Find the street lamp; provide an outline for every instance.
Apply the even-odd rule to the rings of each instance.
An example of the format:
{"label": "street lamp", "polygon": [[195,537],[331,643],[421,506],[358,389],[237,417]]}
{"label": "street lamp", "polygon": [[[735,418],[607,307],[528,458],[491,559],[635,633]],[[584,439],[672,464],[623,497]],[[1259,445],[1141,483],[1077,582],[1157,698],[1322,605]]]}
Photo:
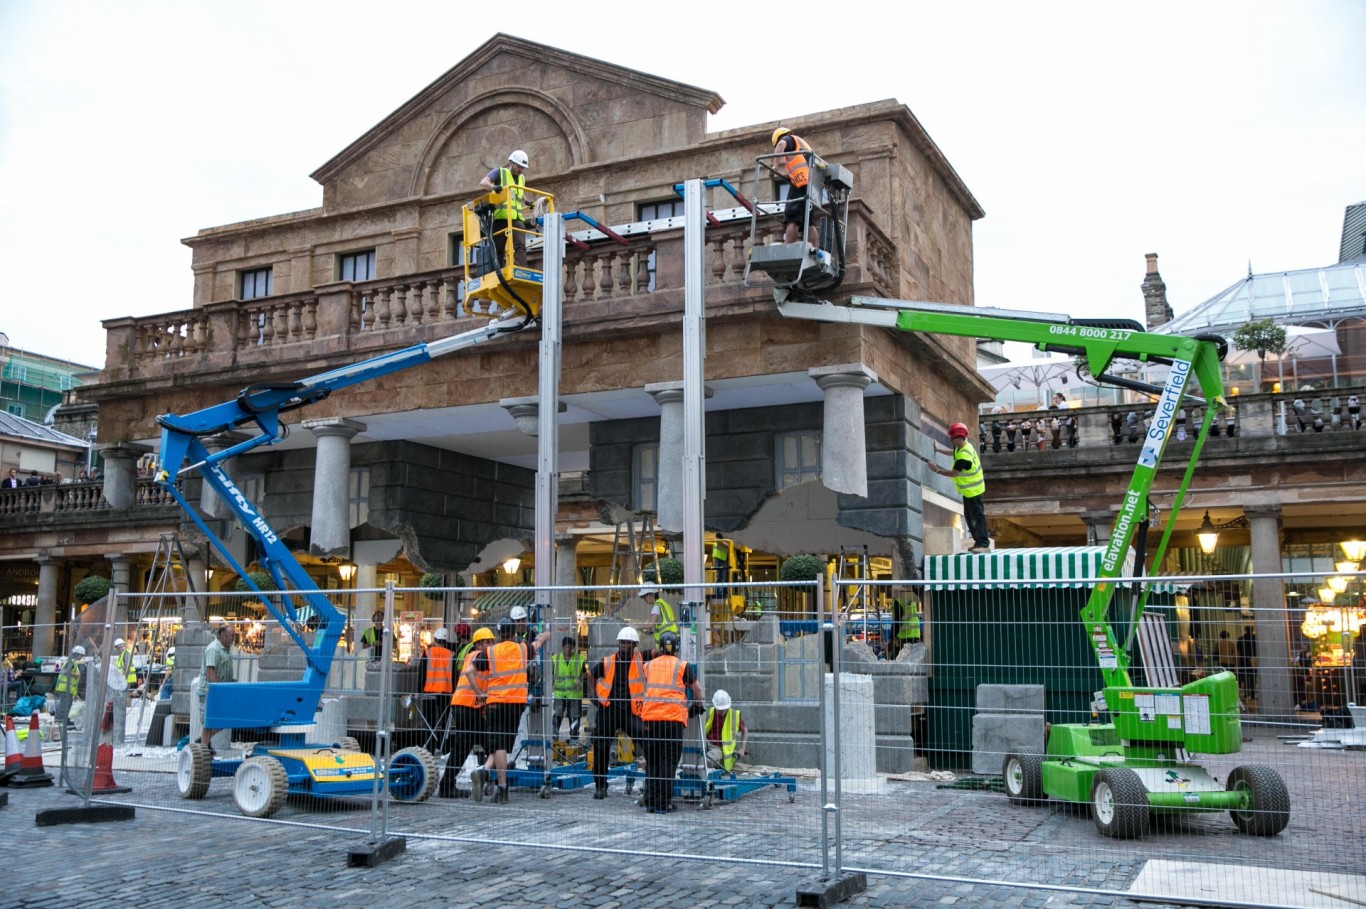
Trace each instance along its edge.
{"label": "street lamp", "polygon": [[1235,528],[1245,528],[1249,526],[1248,519],[1243,515],[1222,523],[1216,524],[1211,521],[1208,509],[1196,533],[1202,553],[1207,556],[1212,556],[1218,546],[1219,531]]}
{"label": "street lamp", "polygon": [[349,583],[355,577],[357,570],[356,564],[351,562],[343,562],[338,565],[338,573],[340,578],[343,583]]}
{"label": "street lamp", "polygon": [[506,560],[501,564],[506,574],[511,575],[517,572],[521,564],[520,557],[515,556]]}
{"label": "street lamp", "polygon": [[1357,540],[1356,539],[1344,541],[1339,544],[1343,551],[1347,559],[1354,563],[1360,563],[1366,556],[1366,541]]}

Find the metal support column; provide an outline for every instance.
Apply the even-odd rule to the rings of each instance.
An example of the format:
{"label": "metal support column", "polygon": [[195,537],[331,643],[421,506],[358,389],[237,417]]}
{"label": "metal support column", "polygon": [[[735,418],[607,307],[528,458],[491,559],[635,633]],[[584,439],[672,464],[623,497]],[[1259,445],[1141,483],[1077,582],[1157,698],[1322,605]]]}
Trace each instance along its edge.
{"label": "metal support column", "polygon": [[697,654],[690,657],[696,663],[699,681],[705,690],[704,663],[702,657],[709,639],[709,619],[705,587],[703,526],[705,489],[705,443],[704,400],[705,352],[704,289],[705,193],[702,179],[685,181],[684,284],[683,352],[684,369],[683,536],[684,600],[692,605],[697,632]]}

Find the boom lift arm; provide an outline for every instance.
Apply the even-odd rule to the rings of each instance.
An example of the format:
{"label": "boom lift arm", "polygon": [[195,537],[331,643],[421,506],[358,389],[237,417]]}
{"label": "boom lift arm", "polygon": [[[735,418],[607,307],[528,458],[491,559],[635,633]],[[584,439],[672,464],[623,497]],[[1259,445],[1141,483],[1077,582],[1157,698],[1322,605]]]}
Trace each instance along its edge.
{"label": "boom lift arm", "polygon": [[[1116,358],[1165,363],[1170,367],[1164,386],[1150,389],[1160,395],[1152,425],[1144,441],[1102,560],[1101,578],[1118,578],[1139,524],[1148,511],[1147,498],[1182,401],[1189,394],[1192,375],[1208,405],[1171,508],[1170,519],[1153,559],[1161,561],[1195,466],[1218,407],[1225,404],[1219,367],[1226,346],[1221,338],[1211,336],[1191,337],[1146,333],[1135,321],[1072,319],[1063,315],[853,296],[848,306],[790,301],[778,304],[784,316],[832,322],[878,325],[900,330],[1033,343],[1039,350],[1064,352],[1084,357],[1092,375],[1102,380]],[[1080,614],[1107,688],[1132,686],[1127,653],[1118,644],[1108,619],[1116,584],[1098,583]],[[1146,591],[1139,599],[1132,622],[1136,625],[1146,599]]]}

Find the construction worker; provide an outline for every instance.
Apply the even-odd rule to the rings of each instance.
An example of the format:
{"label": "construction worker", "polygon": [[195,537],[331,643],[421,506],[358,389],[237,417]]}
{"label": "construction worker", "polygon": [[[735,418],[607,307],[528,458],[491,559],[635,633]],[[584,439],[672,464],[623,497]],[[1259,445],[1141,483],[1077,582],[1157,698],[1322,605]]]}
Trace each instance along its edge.
{"label": "construction worker", "polygon": [[491,771],[496,771],[496,789],[492,799],[497,803],[506,803],[508,799],[507,767],[509,751],[513,750],[517,730],[528,701],[528,666],[550,633],[544,632],[531,644],[515,640],[515,623],[509,618],[498,622],[498,643],[489,648],[486,654],[476,654],[474,664],[475,671],[488,673],[485,714],[489,754],[483,766],[471,773],[472,792],[476,801],[482,800],[485,788],[491,781]]}
{"label": "construction worker", "polygon": [[949,436],[954,448],[944,449],[936,443],[933,448],[937,454],[953,456],[953,466],[947,470],[930,461],[929,467],[936,473],[952,478],[958,491],[963,498],[965,519],[974,542],[969,551],[973,553],[990,552],[990,541],[984,506],[985,479],[979,456],[968,440],[969,430],[962,422],[953,424],[949,429]]}
{"label": "construction worker", "polygon": [[[203,653],[203,676],[199,690],[199,698],[202,706],[206,706],[206,700],[209,683],[235,682],[234,668],[230,651],[236,639],[236,631],[230,624],[224,623],[214,629],[214,638],[205,649]],[[205,724],[201,734],[201,743],[212,750],[211,738],[218,730],[209,728],[207,724],[207,715],[203,715]]]}
{"label": "construction worker", "polygon": [[[484,710],[489,673],[476,670],[474,665],[477,656],[485,655],[485,666],[488,646],[495,638],[489,628],[481,628],[474,632],[466,655],[459,662],[459,671],[455,691],[450,700],[450,710],[452,734],[450,740],[451,747],[446,759],[446,768],[440,783],[439,796],[447,798],[470,797],[471,791],[458,789],[457,777],[466,760],[476,747],[484,748],[485,727]],[[479,789],[482,798],[482,785]]]}
{"label": "construction worker", "polygon": [[471,638],[471,627],[468,623],[461,621],[455,627],[456,640],[454,644],[456,655],[454,665],[458,668],[463,666],[466,656],[475,649],[475,643]]}
{"label": "construction worker", "polygon": [[445,729],[450,700],[454,690],[454,663],[455,653],[447,646],[448,633],[445,627],[439,627],[434,631],[432,644],[427,647],[421,664],[423,693],[422,706],[423,715],[429,731],[429,742],[434,746],[430,750],[438,754],[445,750]]}
{"label": "construction worker", "polygon": [[[785,169],[788,186],[784,216],[784,244],[797,242],[800,226],[806,218],[807,194],[810,181],[810,168],[819,161],[808,142],[784,127],[779,127],[772,132],[771,141],[776,154],[786,154],[785,158],[779,159],[778,164]],[[815,226],[808,226],[807,240],[813,247],[818,246],[818,238]]]}
{"label": "construction worker", "polygon": [[726,690],[718,689],[712,697],[712,705],[705,714],[703,725],[708,761],[732,773],[736,760],[746,757],[747,729],[738,707],[733,707],[731,698]]}
{"label": "construction worker", "polygon": [[529,167],[529,158],[525,151],[518,149],[510,153],[506,167],[492,169],[479,183],[490,192],[499,192],[506,190],[506,199],[492,211],[491,229],[499,268],[504,267],[509,231],[514,249],[514,264],[521,266],[526,265],[526,219],[529,210],[524,198],[525,174]]}
{"label": "construction worker", "polygon": [[611,746],[619,733],[624,733],[636,741],[643,741],[643,728],[640,718],[644,688],[643,660],[637,649],[640,639],[639,631],[628,625],[620,629],[616,637],[617,651],[606,656],[591,667],[589,677],[593,685],[593,697],[597,708],[592,737],[592,768],[595,786],[594,799],[606,798],[608,790],[607,783]]}
{"label": "construction worker", "polygon": [[656,648],[659,649],[661,637],[666,632],[678,634],[679,627],[674,609],[671,604],[659,596],[661,590],[656,586],[648,584],[641,587],[638,594],[650,608],[650,613],[654,626],[653,632]]}
{"label": "construction worker", "polygon": [[[672,801],[673,785],[682,751],[683,735],[690,713],[702,714],[703,693],[694,667],[677,656],[680,644],[679,636],[673,632],[664,632],[659,636],[660,650],[644,664],[644,689],[641,699],[641,719],[644,726],[646,766],[646,782],[642,803],[649,813],[667,813],[676,809]],[[689,691],[693,696],[690,706]]]}
{"label": "construction worker", "polygon": [[127,690],[132,691],[137,688],[137,675],[132,648],[124,639],[120,638],[115,641],[115,665],[124,676]]}
{"label": "construction worker", "polygon": [[361,647],[370,649],[369,661],[381,661],[383,650],[383,641],[385,633],[384,624],[385,615],[383,609],[376,609],[372,615],[372,625],[361,634]]}
{"label": "construction worker", "polygon": [[575,637],[566,635],[562,639],[561,651],[553,655],[551,662],[552,668],[554,707],[551,730],[552,738],[557,738],[562,718],[567,718],[569,725],[568,739],[577,739],[579,732],[585,686],[585,655],[577,650]]}
{"label": "construction worker", "polygon": [[65,729],[73,700],[78,694],[81,677],[81,663],[85,655],[85,648],[79,645],[73,647],[69,656],[62,664],[54,689],[58,700],[56,714],[59,729]]}
{"label": "construction worker", "polygon": [[888,657],[894,660],[903,647],[919,641],[921,637],[921,629],[919,604],[908,595],[893,599],[892,606],[894,630],[892,651]]}

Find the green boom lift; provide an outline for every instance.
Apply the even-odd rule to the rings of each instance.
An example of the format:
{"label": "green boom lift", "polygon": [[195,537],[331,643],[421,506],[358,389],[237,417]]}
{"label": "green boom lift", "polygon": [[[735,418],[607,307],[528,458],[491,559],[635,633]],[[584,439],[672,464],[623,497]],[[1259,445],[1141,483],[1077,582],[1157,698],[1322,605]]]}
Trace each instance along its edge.
{"label": "green boom lift", "polygon": [[[1074,319],[1058,315],[853,296],[846,306],[811,300],[808,294],[778,292],[779,309],[785,316],[831,322],[873,325],[899,330],[1031,343],[1039,349],[1081,356],[1096,380],[1158,395],[1155,413],[1106,546],[1098,580],[1080,614],[1105,684],[1096,701],[1110,723],[1052,725],[1044,751],[1007,754],[1003,766],[1006,793],[1013,803],[1033,804],[1050,797],[1073,803],[1089,803],[1099,832],[1118,839],[1142,836],[1153,812],[1228,811],[1242,833],[1265,836],[1277,835],[1289,823],[1289,796],[1281,776],[1271,766],[1249,765],[1234,768],[1222,783],[1191,759],[1192,754],[1233,754],[1242,747],[1237,684],[1234,674],[1224,671],[1179,687],[1135,686],[1130,676],[1130,658],[1115,636],[1107,617],[1118,585],[1107,580],[1120,577],[1126,554],[1148,512],[1148,494],[1183,399],[1207,405],[1153,562],[1160,564],[1191,477],[1217,410],[1225,405],[1219,367],[1227,345],[1217,336],[1184,337],[1147,333],[1132,320]],[[1108,374],[1112,362],[1121,359],[1168,364],[1168,377],[1161,388]],[[1138,596],[1132,621],[1135,626],[1147,600],[1147,588]],[[1191,394],[1192,381],[1199,386],[1199,395]]]}

